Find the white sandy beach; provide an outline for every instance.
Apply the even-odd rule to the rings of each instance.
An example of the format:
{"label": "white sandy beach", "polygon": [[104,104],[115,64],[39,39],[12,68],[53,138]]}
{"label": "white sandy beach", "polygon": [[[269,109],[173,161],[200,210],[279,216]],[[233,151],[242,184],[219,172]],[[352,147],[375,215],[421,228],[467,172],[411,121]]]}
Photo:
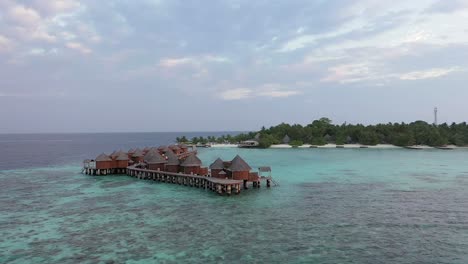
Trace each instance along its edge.
{"label": "white sandy beach", "polygon": [[292,148],[292,146],[287,144],[278,144],[270,146],[270,148],[279,149]]}
{"label": "white sandy beach", "polygon": [[[373,146],[366,146],[358,144],[343,144],[345,145],[340,145],[344,148],[354,149],[358,149],[364,147],[375,149],[393,149],[402,148],[400,147],[389,144],[380,144]],[[315,148],[328,149],[332,149],[337,148],[337,144],[328,144],[320,146],[315,146],[308,144],[305,144],[297,148]],[[273,145],[269,148],[280,149],[284,149],[293,148],[292,146],[285,144],[276,144],[278,145]]]}
{"label": "white sandy beach", "polygon": [[239,146],[236,144],[211,144],[211,147],[216,148],[234,148]]}

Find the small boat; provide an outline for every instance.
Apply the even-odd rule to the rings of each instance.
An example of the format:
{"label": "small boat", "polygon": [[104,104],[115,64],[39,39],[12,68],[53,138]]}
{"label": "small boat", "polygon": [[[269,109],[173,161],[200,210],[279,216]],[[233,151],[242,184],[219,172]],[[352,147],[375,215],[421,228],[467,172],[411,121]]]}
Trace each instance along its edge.
{"label": "small boat", "polygon": [[420,150],[427,149],[427,147],[419,146],[405,146],[404,148],[412,150]]}
{"label": "small boat", "polygon": [[448,146],[439,146],[441,147],[436,147],[437,149],[444,150],[454,150],[454,147]]}
{"label": "small boat", "polygon": [[197,144],[196,147],[199,148],[208,148],[212,146],[209,144]]}
{"label": "small boat", "polygon": [[238,144],[238,147],[241,148],[257,148],[259,146],[259,142],[255,140],[246,140],[248,141],[243,141]]}

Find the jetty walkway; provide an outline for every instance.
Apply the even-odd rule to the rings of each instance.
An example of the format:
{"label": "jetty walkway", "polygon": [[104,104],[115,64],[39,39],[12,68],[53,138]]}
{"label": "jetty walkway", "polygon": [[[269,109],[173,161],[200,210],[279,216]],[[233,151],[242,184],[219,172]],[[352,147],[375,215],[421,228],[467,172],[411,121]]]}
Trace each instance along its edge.
{"label": "jetty walkway", "polygon": [[161,182],[170,183],[187,186],[201,188],[213,191],[221,195],[225,194],[229,195],[233,193],[239,195],[243,181],[239,180],[223,179],[215,178],[211,177],[188,174],[167,172],[136,168],[132,166],[127,168],[127,175],[140,179],[151,180]]}

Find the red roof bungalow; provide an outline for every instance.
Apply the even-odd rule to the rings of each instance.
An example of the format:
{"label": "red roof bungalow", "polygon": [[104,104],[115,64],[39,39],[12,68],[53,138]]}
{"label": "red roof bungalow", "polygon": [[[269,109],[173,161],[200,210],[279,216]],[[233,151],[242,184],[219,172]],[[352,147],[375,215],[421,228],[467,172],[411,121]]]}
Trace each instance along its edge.
{"label": "red roof bungalow", "polygon": [[119,152],[118,156],[115,157],[114,162],[114,168],[121,169],[127,168],[128,164],[129,164],[129,160],[128,155],[127,153],[120,151],[122,152]]}
{"label": "red roof bungalow", "polygon": [[134,153],[132,155],[132,160],[136,163],[143,162],[144,160],[144,154],[142,150],[138,149],[136,149]]}
{"label": "red roof bungalow", "polygon": [[158,170],[163,171],[165,168],[165,163],[167,163],[166,159],[161,156],[158,151],[150,150],[144,157],[144,162],[148,165],[148,169],[153,170]]}
{"label": "red roof bungalow", "polygon": [[169,150],[167,146],[161,146],[157,148],[159,149],[157,150],[161,153],[159,154],[164,154],[169,151]]}
{"label": "red roof bungalow", "polygon": [[96,169],[111,169],[113,164],[112,164],[113,162],[111,158],[107,155],[103,153],[101,154],[95,159],[96,163]]}
{"label": "red roof bungalow", "polygon": [[165,171],[170,172],[176,173],[179,172],[180,168],[180,161],[176,155],[171,151],[168,151],[165,156],[166,156]]}
{"label": "red roof bungalow", "polygon": [[[224,171],[225,167],[223,161],[219,158],[215,160],[209,167],[211,171],[211,177],[220,178],[226,178],[226,174]],[[222,175],[218,175],[222,172],[224,172],[224,174]]]}
{"label": "red roof bungalow", "polygon": [[188,146],[186,144],[180,143],[182,144],[178,144],[178,146],[180,149],[181,153],[187,153],[188,151]]}
{"label": "red roof bungalow", "polygon": [[172,145],[168,147],[170,148],[169,149],[173,151],[174,153],[174,154],[178,155],[182,154],[182,152],[180,148],[176,145]]}
{"label": "red roof bungalow", "polygon": [[148,151],[151,149],[148,147],[144,147],[146,148],[143,148],[142,152],[145,154],[149,152]]}
{"label": "red roof bungalow", "polygon": [[127,153],[128,155],[129,160],[131,160],[133,153],[134,155],[135,150],[133,149],[129,149]]}
{"label": "red roof bungalow", "polygon": [[201,160],[194,154],[190,155],[181,163],[181,169],[183,173],[188,174],[199,174],[200,168],[202,164]]}
{"label": "red roof bungalow", "polygon": [[252,169],[238,154],[232,161],[230,166],[227,168],[227,172],[228,178],[236,180],[240,180],[249,181],[250,179],[250,172]]}

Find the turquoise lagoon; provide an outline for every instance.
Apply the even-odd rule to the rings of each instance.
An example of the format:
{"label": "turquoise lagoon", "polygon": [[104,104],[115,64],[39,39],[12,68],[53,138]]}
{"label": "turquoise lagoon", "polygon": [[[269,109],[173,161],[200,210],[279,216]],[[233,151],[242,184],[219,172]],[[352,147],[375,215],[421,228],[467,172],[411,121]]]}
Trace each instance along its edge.
{"label": "turquoise lagoon", "polygon": [[93,177],[80,174],[80,160],[71,160],[50,166],[0,170],[0,263],[436,263],[468,263],[468,150],[445,151],[439,150],[414,151],[401,149],[389,150],[367,149],[293,149],[250,150],[233,148],[199,149],[201,159],[207,165],[216,158],[231,159],[238,153],[254,168],[265,165],[272,166],[274,178],[280,183],[280,187],[245,190],[239,196],[221,197],[200,189],[139,180],[124,176]]}

